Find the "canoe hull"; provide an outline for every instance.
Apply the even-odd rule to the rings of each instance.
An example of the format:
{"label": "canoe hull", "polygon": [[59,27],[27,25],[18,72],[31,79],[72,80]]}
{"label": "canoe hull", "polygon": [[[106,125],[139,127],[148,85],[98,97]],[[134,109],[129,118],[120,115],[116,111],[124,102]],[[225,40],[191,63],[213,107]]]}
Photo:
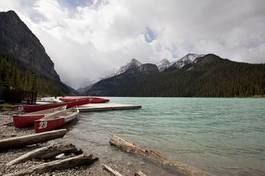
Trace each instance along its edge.
{"label": "canoe hull", "polygon": [[76,107],[87,104],[90,104],[92,102],[88,99],[78,99],[80,100],[69,101],[71,102],[66,102],[67,106],[67,108],[71,108]]}
{"label": "canoe hull", "polygon": [[78,97],[61,97],[60,100],[64,102],[69,102],[73,101],[86,100],[90,103],[104,103],[109,102],[109,99],[94,97],[80,97],[76,96]]}
{"label": "canoe hull", "polygon": [[78,98],[68,97],[70,98],[64,97],[66,98],[61,98],[59,99],[65,102],[57,103],[46,104],[30,105],[22,105],[17,108],[20,110],[26,112],[34,112],[49,109],[58,107],[66,105],[68,109],[69,108],[77,107],[79,106],[92,103],[105,103],[109,101],[108,99],[90,97],[84,98],[76,97]]}
{"label": "canoe hull", "polygon": [[13,123],[16,128],[21,128],[28,127],[34,125],[34,121],[51,115],[56,114],[60,112],[65,110],[66,108],[66,106],[60,106],[60,107],[48,109],[47,110],[43,110],[30,113],[23,114],[19,115],[14,115],[13,118]]}
{"label": "canoe hull", "polygon": [[23,128],[28,127],[34,124],[34,121],[40,119],[44,117],[44,114],[40,114],[42,115],[37,115],[31,116],[33,115],[24,116],[26,115],[22,116],[13,116],[13,123],[16,128]]}
{"label": "canoe hull", "polygon": [[18,108],[21,110],[25,112],[34,112],[38,111],[45,110],[53,108],[57,108],[58,107],[67,105],[67,103],[51,103],[53,104],[49,104],[35,105],[22,105]]}
{"label": "canoe hull", "polygon": [[65,107],[70,108],[80,106],[85,104],[89,104],[90,102],[90,100],[86,99],[78,100],[69,102],[57,103],[50,104],[34,105],[22,105],[19,109],[25,112],[34,112],[38,111],[45,110],[58,107],[63,106],[67,106]]}
{"label": "canoe hull", "polygon": [[[37,120],[34,121],[34,128],[36,133],[48,131],[60,128],[61,127],[67,123],[77,118],[78,114],[79,114],[79,110],[78,109],[74,109],[76,110],[69,115],[65,116],[61,115],[55,116],[52,118],[44,118]],[[64,110],[67,111],[69,110]]]}
{"label": "canoe hull", "polygon": [[55,129],[57,129],[61,127],[65,124],[65,119],[63,118],[56,118],[58,119],[44,120],[38,120],[34,121],[34,128],[36,133],[38,133],[48,131]]}

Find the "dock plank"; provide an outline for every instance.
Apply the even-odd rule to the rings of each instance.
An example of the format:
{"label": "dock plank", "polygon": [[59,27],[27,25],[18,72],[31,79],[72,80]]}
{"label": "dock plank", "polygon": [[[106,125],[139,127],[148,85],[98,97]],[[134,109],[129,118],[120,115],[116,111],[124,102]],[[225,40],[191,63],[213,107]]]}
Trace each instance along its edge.
{"label": "dock plank", "polygon": [[115,103],[98,103],[96,104],[90,104],[79,106],[78,108],[80,112],[96,112],[105,111],[122,110],[128,110],[139,109],[143,107],[140,105],[121,104]]}

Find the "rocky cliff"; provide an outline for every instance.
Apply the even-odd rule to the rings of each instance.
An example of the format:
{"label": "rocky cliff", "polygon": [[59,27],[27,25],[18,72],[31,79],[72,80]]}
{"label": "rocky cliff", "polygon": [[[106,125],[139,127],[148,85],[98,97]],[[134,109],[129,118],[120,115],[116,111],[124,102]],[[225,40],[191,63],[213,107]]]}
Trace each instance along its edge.
{"label": "rocky cliff", "polygon": [[44,48],[38,39],[23,22],[14,11],[10,11],[6,12],[0,12],[0,54],[5,55],[11,56],[18,61],[19,61],[22,66],[35,72],[49,79],[56,80],[60,80],[59,76],[54,69],[54,64],[46,53]]}
{"label": "rocky cliff", "polygon": [[40,94],[45,95],[72,94],[76,94],[76,91],[68,86],[61,82],[60,78],[54,68],[54,64],[46,52],[39,40],[24,23],[13,10],[7,12],[0,12],[0,49],[1,71],[0,76],[1,74],[0,83],[1,85],[5,85],[20,89],[29,90],[34,78],[38,82],[35,86]]}

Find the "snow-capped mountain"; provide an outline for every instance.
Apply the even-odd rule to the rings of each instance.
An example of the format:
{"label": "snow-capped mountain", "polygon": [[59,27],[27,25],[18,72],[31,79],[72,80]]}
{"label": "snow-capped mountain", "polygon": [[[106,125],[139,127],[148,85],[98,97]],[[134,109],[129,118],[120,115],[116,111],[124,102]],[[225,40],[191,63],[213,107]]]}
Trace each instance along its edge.
{"label": "snow-capped mountain", "polygon": [[[158,69],[159,72],[162,72],[168,69],[180,69],[189,64],[196,63],[196,59],[200,57],[201,57],[205,56],[201,54],[192,54],[192,53],[186,55],[180,59],[171,62],[167,59],[165,59],[161,60],[158,64],[144,64],[137,60],[138,59],[133,58],[130,62],[123,66],[117,71],[112,74],[109,74],[109,76],[104,77],[107,78],[114,76],[119,75],[126,72],[134,73],[139,72],[147,73],[152,72],[156,72],[157,69]],[[155,67],[157,66],[157,67],[156,69]]]}
{"label": "snow-capped mountain", "polygon": [[161,72],[168,68],[171,64],[169,60],[168,59],[164,59],[160,61],[157,65],[159,72]]}
{"label": "snow-capped mountain", "polygon": [[160,61],[157,65],[160,72],[162,72],[170,68],[171,69],[180,69],[189,64],[196,63],[197,60],[196,59],[200,57],[202,57],[205,55],[201,54],[197,54],[191,53],[186,55],[180,59],[175,58],[174,60],[176,61],[171,62],[167,59],[164,59]]}
{"label": "snow-capped mountain", "polygon": [[191,53],[186,55],[185,56],[178,60],[174,62],[170,65],[170,67],[174,67],[180,69],[189,64],[196,63],[196,59],[200,57],[202,57],[205,55],[201,54],[195,54]]}
{"label": "snow-capped mountain", "polygon": [[[265,95],[264,86],[262,81],[258,85],[256,80],[265,80],[264,75],[265,64],[253,64],[241,63],[222,58],[214,54],[207,54],[203,56],[199,55],[190,54],[180,59],[172,61],[181,69],[175,67],[169,68],[162,72],[158,72],[158,67],[154,64],[143,64],[139,67],[127,70],[123,73],[110,78],[101,80],[96,83],[84,93],[87,95],[104,96],[149,97],[161,96],[184,97],[231,97],[256,95],[258,94]],[[242,89],[242,81],[246,87],[246,89]],[[247,90],[257,90],[255,93]],[[247,70],[243,72],[242,70]]]}
{"label": "snow-capped mountain", "polygon": [[118,75],[123,73],[130,69],[132,69],[140,67],[142,64],[141,62],[134,58],[129,62],[129,63],[124,66],[123,66],[113,75]]}

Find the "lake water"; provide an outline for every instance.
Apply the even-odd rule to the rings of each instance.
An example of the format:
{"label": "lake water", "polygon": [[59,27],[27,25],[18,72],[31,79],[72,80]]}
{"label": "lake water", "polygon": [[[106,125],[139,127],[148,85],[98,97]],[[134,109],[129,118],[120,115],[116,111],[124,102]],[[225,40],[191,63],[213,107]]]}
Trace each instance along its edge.
{"label": "lake water", "polygon": [[206,170],[216,175],[244,175],[248,176],[255,175],[265,175],[265,99],[239,98],[110,98],[112,102],[134,104],[140,104],[144,107],[139,110],[119,111],[92,113],[82,113],[77,123],[71,131],[72,138],[83,147],[92,152],[111,155],[114,157],[119,157],[116,150],[110,149],[108,142],[112,134],[116,134],[139,144],[152,148],[157,149],[171,158]]}

